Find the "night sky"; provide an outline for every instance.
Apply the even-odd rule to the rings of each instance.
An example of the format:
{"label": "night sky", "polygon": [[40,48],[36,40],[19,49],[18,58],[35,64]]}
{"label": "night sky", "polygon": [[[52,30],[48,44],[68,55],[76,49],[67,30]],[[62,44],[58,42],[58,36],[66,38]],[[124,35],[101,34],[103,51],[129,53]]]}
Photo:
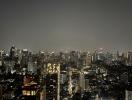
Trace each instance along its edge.
{"label": "night sky", "polygon": [[42,1],[36,0],[37,1],[29,0],[1,0],[0,3],[0,49],[4,48],[8,50],[13,44],[19,48],[27,48],[33,50],[45,49],[49,50],[76,49],[81,50],[85,49],[90,50],[96,48],[102,47],[107,49],[128,50],[132,50],[132,1],[122,0],[91,0],[87,1],[79,0],[81,1],[75,0],[59,0],[61,1],[53,0],[40,0]]}

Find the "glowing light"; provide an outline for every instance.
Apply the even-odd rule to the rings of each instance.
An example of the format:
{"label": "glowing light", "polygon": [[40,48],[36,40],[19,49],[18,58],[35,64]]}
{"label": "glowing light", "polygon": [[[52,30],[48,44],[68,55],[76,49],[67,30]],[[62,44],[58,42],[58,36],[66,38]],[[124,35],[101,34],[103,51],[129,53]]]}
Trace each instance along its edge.
{"label": "glowing light", "polygon": [[47,72],[53,74],[54,73],[58,73],[58,72],[60,69],[60,64],[54,64],[48,63],[47,66]]}

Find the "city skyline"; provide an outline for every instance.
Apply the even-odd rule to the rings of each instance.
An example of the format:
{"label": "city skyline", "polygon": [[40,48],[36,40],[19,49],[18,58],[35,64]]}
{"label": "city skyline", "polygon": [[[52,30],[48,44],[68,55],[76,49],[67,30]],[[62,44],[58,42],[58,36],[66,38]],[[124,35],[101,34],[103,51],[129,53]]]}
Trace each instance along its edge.
{"label": "city skyline", "polygon": [[31,1],[2,1],[0,5],[1,16],[0,17],[0,48],[4,48],[9,49],[10,46],[14,44],[17,48],[25,48],[34,50],[51,49],[57,50],[64,49],[69,49],[67,48],[82,50],[82,49],[89,50],[102,47],[107,49],[128,50],[132,50],[131,42],[132,30],[131,28],[132,24],[132,15],[131,11],[132,7],[131,8],[132,1],[113,1],[115,0],[107,1],[102,0],[100,1],[94,0],[96,1],[39,1],[35,1],[29,2]]}

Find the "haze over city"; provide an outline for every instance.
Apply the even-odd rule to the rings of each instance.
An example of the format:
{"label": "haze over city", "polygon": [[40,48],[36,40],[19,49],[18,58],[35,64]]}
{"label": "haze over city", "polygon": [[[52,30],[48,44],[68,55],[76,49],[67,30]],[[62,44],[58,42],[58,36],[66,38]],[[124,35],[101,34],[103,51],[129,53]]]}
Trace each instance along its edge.
{"label": "haze over city", "polygon": [[0,19],[0,48],[10,49],[8,48],[13,44],[20,48],[26,48],[34,50],[45,49],[53,49],[57,50],[70,48],[73,49],[92,49],[102,47],[107,49],[126,50],[131,50],[132,48],[131,44],[132,30],[131,25],[132,27],[132,15],[131,11],[132,7],[132,2],[127,0],[121,1],[110,0],[110,1],[106,0],[72,1],[56,1],[58,0],[52,1],[51,0],[45,1],[28,1],[24,0],[20,1],[12,0],[8,1],[4,0],[0,2],[0,10],[1,14]]}

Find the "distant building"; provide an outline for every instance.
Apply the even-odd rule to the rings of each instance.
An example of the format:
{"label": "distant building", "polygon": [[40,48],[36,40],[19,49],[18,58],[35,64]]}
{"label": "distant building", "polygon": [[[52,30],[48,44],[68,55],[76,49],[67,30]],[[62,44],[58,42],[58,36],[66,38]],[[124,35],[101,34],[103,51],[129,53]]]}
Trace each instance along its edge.
{"label": "distant building", "polygon": [[126,90],[125,93],[125,100],[132,100],[132,91],[130,91]]}
{"label": "distant building", "polygon": [[128,52],[127,56],[128,60],[127,62],[129,66],[132,66],[132,52]]}
{"label": "distant building", "polygon": [[86,66],[86,65],[88,61],[87,57],[88,59],[87,52],[82,52],[84,53],[81,53],[78,61],[79,65],[77,66],[81,67]]}
{"label": "distant building", "polygon": [[30,56],[29,54],[28,58],[28,62],[27,71],[33,73],[37,73],[37,63],[36,59],[34,60],[31,54]]}
{"label": "distant building", "polygon": [[70,54],[70,62],[72,67],[78,67],[80,66],[77,66],[78,60],[78,52],[76,51],[71,51]]}
{"label": "distant building", "polygon": [[10,49],[10,56],[11,58],[14,57],[15,53],[15,46],[12,46]]}
{"label": "distant building", "polygon": [[65,73],[61,73],[60,76],[60,84],[64,84],[67,80],[67,75]]}
{"label": "distant building", "polygon": [[86,66],[90,66],[92,62],[92,55],[89,53],[87,53],[86,62]]}
{"label": "distant building", "polygon": [[96,50],[92,55],[92,62],[96,62],[98,59],[98,55]]}
{"label": "distant building", "polygon": [[23,49],[22,51],[22,55],[21,64],[22,68],[27,68],[28,67],[29,55],[28,56],[29,53],[27,49]]}

